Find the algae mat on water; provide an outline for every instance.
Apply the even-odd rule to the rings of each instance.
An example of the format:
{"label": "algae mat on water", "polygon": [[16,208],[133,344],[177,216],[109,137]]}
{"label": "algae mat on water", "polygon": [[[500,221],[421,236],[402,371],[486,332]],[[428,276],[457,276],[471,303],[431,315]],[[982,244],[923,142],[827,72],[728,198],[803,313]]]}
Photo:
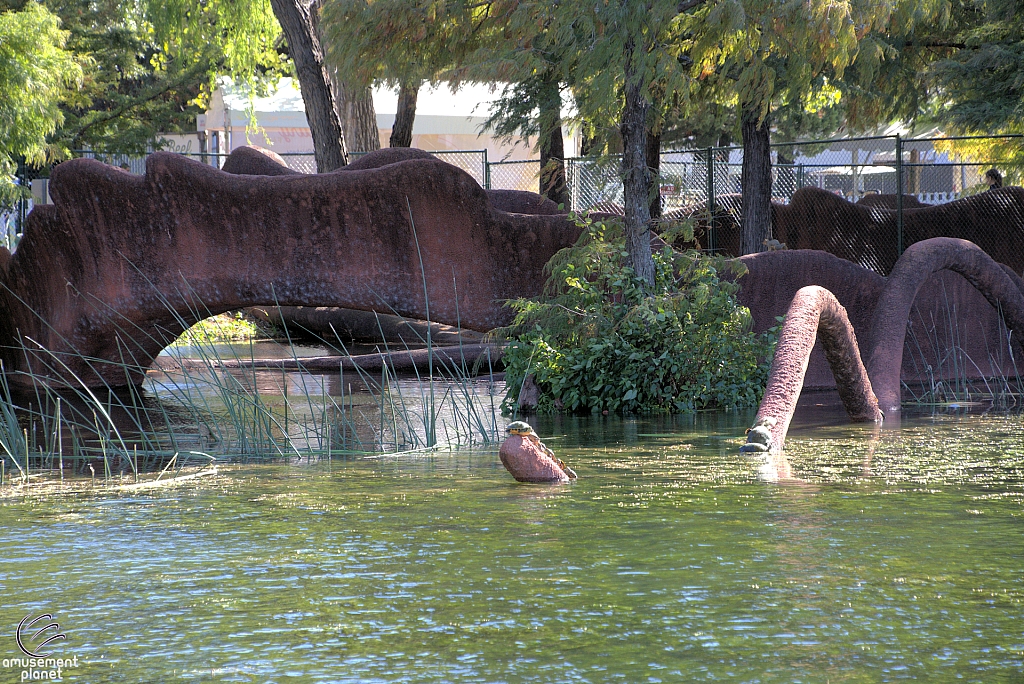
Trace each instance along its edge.
{"label": "algae mat on water", "polygon": [[[77,657],[77,665],[62,670],[67,682],[629,681],[860,682],[913,680],[998,682],[1020,680],[1024,658],[1024,443],[1019,418],[950,418],[918,420],[876,439],[862,426],[791,435],[788,467],[749,459],[736,452],[748,413],[663,421],[553,419],[537,425],[547,442],[581,474],[571,486],[520,485],[510,480],[492,451],[466,451],[292,465],[238,466],[201,485],[154,493],[6,500],[0,506],[1,658],[19,658],[14,630],[26,615],[52,614],[67,639],[49,645],[55,657]],[[19,681],[21,668],[10,662],[0,681]]]}

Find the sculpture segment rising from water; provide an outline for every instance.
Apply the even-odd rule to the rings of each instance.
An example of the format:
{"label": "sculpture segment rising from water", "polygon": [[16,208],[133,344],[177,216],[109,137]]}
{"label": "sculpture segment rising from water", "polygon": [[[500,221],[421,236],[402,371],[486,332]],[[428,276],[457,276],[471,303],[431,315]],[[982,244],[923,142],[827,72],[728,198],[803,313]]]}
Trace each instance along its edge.
{"label": "sculpture segment rising from water", "polygon": [[875,308],[872,321],[870,351],[865,360],[869,376],[883,410],[889,413],[899,410],[901,398],[901,382],[900,377],[907,331],[907,322],[918,294],[927,279],[934,273],[947,270],[960,274],[969,282],[1002,314],[1007,328],[1020,334],[1024,331],[1024,297],[1019,286],[1020,278],[997,263],[974,243],[952,238],[935,238],[912,244],[897,262],[884,287]]}
{"label": "sculpture segment rising from water", "polygon": [[830,290],[815,286],[802,287],[794,296],[784,322],[765,393],[744,449],[752,451],[782,451],[803,384],[812,347],[820,336],[840,395],[852,421],[880,421],[884,415],[898,417],[901,405],[901,375],[908,320],[922,285],[936,272],[947,270],[960,274],[1002,315],[1007,331],[1024,331],[1024,282],[1010,270],[995,261],[971,242],[950,238],[934,238],[913,244],[902,255],[877,296],[869,328],[861,331],[867,350],[864,363],[859,352],[857,336],[842,306]]}
{"label": "sculpture segment rising from water", "polygon": [[820,339],[834,376],[841,399],[851,420],[862,422],[880,421],[882,417],[860,354],[856,335],[845,310],[832,293],[820,286],[808,286],[799,290],[793,298],[780,335],[765,392],[744,450],[763,451],[781,450],[801,392],[811,352],[816,340]]}

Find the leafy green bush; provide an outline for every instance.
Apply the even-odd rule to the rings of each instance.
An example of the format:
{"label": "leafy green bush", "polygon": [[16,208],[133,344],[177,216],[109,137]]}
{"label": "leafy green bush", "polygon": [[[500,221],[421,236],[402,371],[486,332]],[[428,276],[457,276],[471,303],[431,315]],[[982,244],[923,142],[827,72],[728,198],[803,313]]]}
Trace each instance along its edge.
{"label": "leafy green bush", "polygon": [[[517,314],[512,325],[499,333],[511,341],[505,356],[508,390],[502,409],[513,411],[525,376],[531,375],[539,390],[539,412],[680,412],[755,406],[763,393],[775,342],[774,330],[761,335],[752,334],[750,313],[736,301],[737,284],[718,279],[724,268],[739,276],[743,265],[692,251],[679,253],[666,246],[654,255],[656,272],[654,289],[647,289],[629,267],[622,226],[617,223],[593,223],[588,219],[579,222],[586,229],[577,244],[556,254],[546,266],[549,276],[542,297],[510,301]],[[675,236],[664,236],[670,244]]]}
{"label": "leafy green bush", "polygon": [[173,342],[173,346],[185,346],[206,345],[217,343],[244,342],[266,337],[264,333],[251,318],[241,311],[237,311],[209,317],[196,323]]}

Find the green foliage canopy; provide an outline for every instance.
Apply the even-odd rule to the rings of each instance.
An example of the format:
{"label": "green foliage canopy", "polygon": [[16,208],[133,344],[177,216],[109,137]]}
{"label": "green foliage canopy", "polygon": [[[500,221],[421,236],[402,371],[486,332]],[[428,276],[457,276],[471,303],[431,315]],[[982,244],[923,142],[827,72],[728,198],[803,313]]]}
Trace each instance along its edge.
{"label": "green foliage canopy", "polygon": [[48,0],[56,6],[72,36],[71,46],[98,66],[90,71],[74,107],[69,108],[64,136],[72,146],[142,155],[161,132],[194,131],[195,115],[204,111],[218,75],[226,75],[259,91],[288,69],[278,49],[281,31],[267,0],[249,2],[176,0],[121,3],[114,0]]}
{"label": "green foliage canopy", "polygon": [[11,176],[20,157],[35,163],[42,163],[59,152],[46,139],[64,122],[60,106],[71,88],[82,79],[82,68],[65,46],[68,34],[60,29],[58,18],[39,4],[30,1],[19,11],[0,12],[0,199],[11,199],[14,191]]}
{"label": "green foliage canopy", "polygon": [[959,7],[950,31],[934,39],[933,43],[943,42],[946,48],[930,70],[938,85],[939,117],[962,131],[983,132],[1006,131],[1024,131],[1024,8],[1018,0],[974,0]]}
{"label": "green foliage canopy", "polygon": [[[259,89],[289,68],[280,51],[280,29],[267,0],[253,2],[174,0],[123,3],[115,0],[0,0],[0,11],[17,15],[44,7],[59,20],[60,46],[81,69],[72,81],[65,80],[56,90],[64,91],[56,98],[62,117],[56,128],[46,133],[55,150],[88,148],[105,152],[144,154],[162,132],[194,131],[195,115],[202,112],[219,76],[225,74]],[[43,42],[32,48],[39,51],[53,38],[45,28],[38,33]],[[19,40],[34,40],[37,32],[26,26]],[[40,97],[50,97],[41,89]]]}
{"label": "green foliage canopy", "polygon": [[505,356],[509,393],[503,408],[513,410],[524,378],[531,374],[540,391],[539,410],[577,412],[675,412],[755,406],[763,393],[774,348],[774,331],[762,335],[752,334],[749,311],[737,303],[738,285],[718,278],[721,272],[743,268],[736,263],[694,252],[678,253],[667,247],[655,254],[655,284],[652,290],[630,269],[621,224],[584,221],[585,230],[576,246],[558,252],[547,266],[549,277],[543,297],[511,301],[517,313],[513,325],[502,332],[512,339]]}
{"label": "green foliage canopy", "polygon": [[325,50],[329,54],[331,63],[355,85],[385,84],[392,87],[411,82],[448,80],[450,70],[460,64],[466,53],[475,49],[486,31],[486,24],[493,10],[491,4],[477,5],[459,1],[431,0],[424,2],[405,0],[325,0],[322,8],[321,28],[325,38]]}

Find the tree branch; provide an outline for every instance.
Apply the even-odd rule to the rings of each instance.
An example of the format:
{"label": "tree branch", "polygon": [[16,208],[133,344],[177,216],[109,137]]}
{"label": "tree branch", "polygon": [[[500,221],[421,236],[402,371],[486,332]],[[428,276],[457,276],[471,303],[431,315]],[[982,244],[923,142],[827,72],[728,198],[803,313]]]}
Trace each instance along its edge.
{"label": "tree branch", "polygon": [[196,76],[208,68],[205,62],[200,61],[189,68],[184,69],[175,80],[155,84],[152,90],[132,99],[126,103],[112,109],[104,111],[91,110],[96,114],[89,120],[82,122],[91,111],[87,110],[79,120],[80,125],[70,137],[64,137],[72,142],[78,141],[86,132],[97,125],[106,123],[125,115],[142,106],[168,93],[176,90],[183,85],[195,79]]}

